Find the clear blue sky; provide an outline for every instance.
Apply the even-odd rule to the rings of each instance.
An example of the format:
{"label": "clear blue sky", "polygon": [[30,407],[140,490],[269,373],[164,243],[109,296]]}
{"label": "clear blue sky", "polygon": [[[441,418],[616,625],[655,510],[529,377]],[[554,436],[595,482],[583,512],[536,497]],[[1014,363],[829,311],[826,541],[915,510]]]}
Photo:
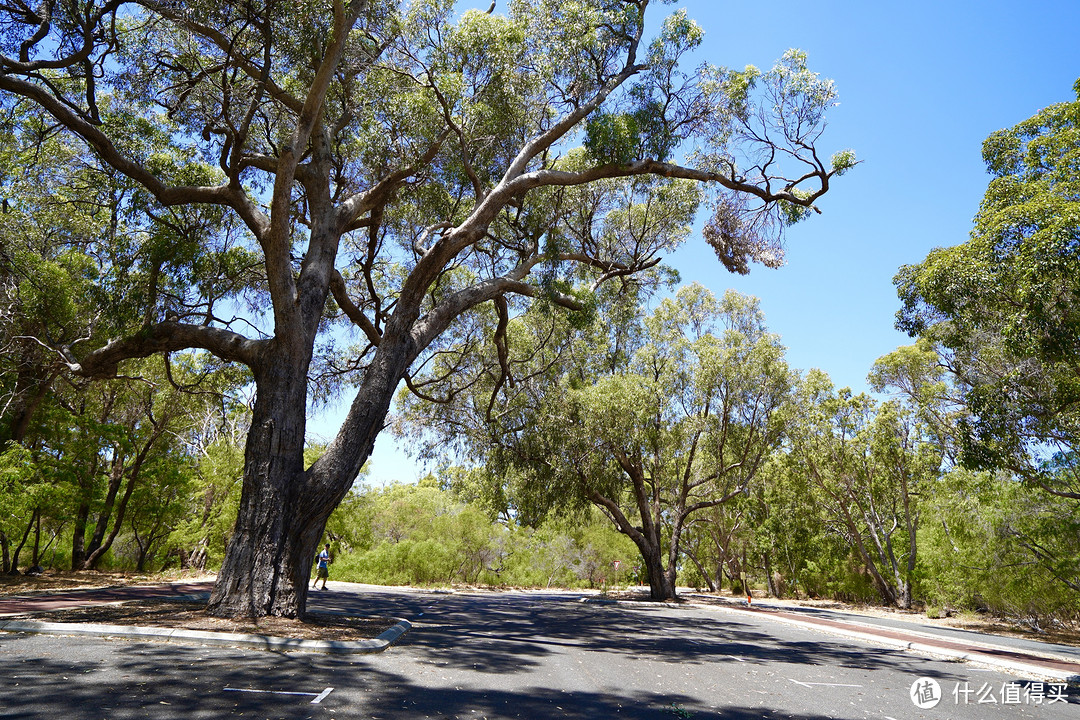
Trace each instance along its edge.
{"label": "clear blue sky", "polygon": [[[840,105],[832,111],[823,143],[826,157],[843,148],[853,148],[863,163],[835,183],[819,204],[823,212],[788,230],[786,267],[772,270],[756,265],[746,277],[729,275],[696,233],[669,261],[686,282],[700,282],[719,294],[730,288],[759,297],[770,328],[781,335],[794,368],[823,368],[837,385],[862,390],[873,361],[910,340],[892,327],[898,304],[892,279],[900,265],[919,262],[931,248],[964,242],[988,180],[981,158],[981,142],[990,132],[1017,123],[1049,104],[1075,99],[1071,87],[1080,75],[1080,0],[959,2],[922,0],[899,3],[849,1],[732,3],[715,0],[691,0],[651,8],[656,20],[683,6],[707,33],[700,57],[716,64],[740,68],[749,63],[766,70],[789,47],[807,51],[811,68],[838,83]],[[413,481],[425,470],[411,461],[387,432],[377,440],[368,482]],[[329,436],[348,401],[312,424],[314,431]],[[505,11],[505,0],[499,0],[497,12]]]}

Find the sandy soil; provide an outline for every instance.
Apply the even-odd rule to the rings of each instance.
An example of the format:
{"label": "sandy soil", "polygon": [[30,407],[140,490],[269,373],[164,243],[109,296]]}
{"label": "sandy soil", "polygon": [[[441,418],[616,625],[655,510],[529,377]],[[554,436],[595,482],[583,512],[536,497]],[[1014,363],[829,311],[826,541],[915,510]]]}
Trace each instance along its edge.
{"label": "sandy soil", "polygon": [[[162,627],[221,632],[248,633],[291,638],[348,641],[374,638],[397,622],[395,618],[355,616],[326,613],[309,613],[304,621],[282,618],[267,618],[235,620],[212,617],[204,612],[205,602],[159,600],[128,601],[120,605],[101,605],[75,609],[26,614],[20,617],[48,622],[94,623],[150,627]],[[50,572],[37,576],[0,576],[0,595],[31,595],[75,589],[90,589],[151,583],[186,582],[213,580],[213,576],[174,573],[170,574],[141,575],[107,572]]]}
{"label": "sandy soil", "polygon": [[272,617],[260,618],[256,620],[234,620],[212,617],[204,612],[205,602],[157,600],[127,602],[121,605],[97,606],[25,615],[24,618],[49,622],[106,624],[254,634],[288,638],[345,641],[375,638],[397,622],[394,618],[354,616],[325,613],[309,613],[304,621]]}

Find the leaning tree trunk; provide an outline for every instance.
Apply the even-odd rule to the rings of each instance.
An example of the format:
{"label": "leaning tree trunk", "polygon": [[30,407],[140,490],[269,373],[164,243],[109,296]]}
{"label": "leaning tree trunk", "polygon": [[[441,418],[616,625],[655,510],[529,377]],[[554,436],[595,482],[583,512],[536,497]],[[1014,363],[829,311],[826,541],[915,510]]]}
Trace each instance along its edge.
{"label": "leaning tree trunk", "polygon": [[693,563],[704,580],[709,591],[714,593],[717,592],[717,585],[715,581],[696,556],[696,553],[687,552],[685,555]]}
{"label": "leaning tree trunk", "polygon": [[9,570],[10,575],[19,575],[18,564],[21,552],[29,538],[35,522],[38,516],[39,510],[35,507],[30,522],[27,526],[21,540],[14,550],[11,556]]}

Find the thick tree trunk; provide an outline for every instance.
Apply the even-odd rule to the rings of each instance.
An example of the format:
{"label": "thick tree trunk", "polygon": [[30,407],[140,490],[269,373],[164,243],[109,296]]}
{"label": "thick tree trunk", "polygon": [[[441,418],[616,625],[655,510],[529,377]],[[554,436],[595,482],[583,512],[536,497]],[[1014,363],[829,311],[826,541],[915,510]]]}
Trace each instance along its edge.
{"label": "thick tree trunk", "polygon": [[297,512],[304,483],[303,453],[306,423],[306,362],[289,365],[287,354],[276,362],[271,357],[262,372],[256,371],[256,394],[251,425],[246,441],[241,502],[235,528],[227,548],[220,574],[209,601],[208,610],[211,614],[226,617],[257,617],[267,615],[294,617],[301,615],[306,602],[307,574],[321,527],[312,527],[313,518],[303,517]]}
{"label": "thick tree trunk", "polygon": [[675,597],[674,587],[670,575],[663,566],[663,557],[659,546],[646,545],[640,549],[648,576],[650,587],[650,599],[655,600],[669,600]]}
{"label": "thick tree trunk", "polygon": [[649,576],[650,588],[650,599],[655,600],[675,600],[675,570],[674,565],[670,563],[668,568],[664,567],[660,525],[654,516],[651,522],[646,519],[645,532],[643,536],[644,542],[638,543]]}
{"label": "thick tree trunk", "polygon": [[[675,523],[669,540],[668,555],[668,563],[665,580],[665,591],[669,593],[664,599],[675,599],[676,595],[678,564],[681,547],[682,533],[684,528],[685,516],[681,516]],[[655,524],[659,527],[660,523],[658,518]],[[680,516],[683,512],[683,508],[679,508]]]}
{"label": "thick tree trunk", "polygon": [[246,445],[242,496],[236,524],[207,611],[221,617],[257,617],[262,616],[303,617],[313,559],[329,515],[347,493],[373,447],[376,436],[383,426],[393,393],[409,359],[404,353],[387,352],[370,367],[343,427],[322,458],[305,473],[303,462],[306,419],[307,360],[290,363],[286,353],[272,353],[266,368],[256,372],[257,394]]}
{"label": "thick tree trunk", "polygon": [[[635,527],[621,510],[616,502],[592,489],[586,489],[585,493],[588,500],[607,513],[621,533],[627,535],[636,545],[641,556],[650,586],[650,598],[656,600],[674,599],[674,586],[663,566],[663,557],[659,525],[653,522],[648,512],[650,506],[643,490],[639,475],[635,480],[635,491],[639,508],[646,509],[642,514],[643,527]],[[587,480],[583,475],[582,480]]]}

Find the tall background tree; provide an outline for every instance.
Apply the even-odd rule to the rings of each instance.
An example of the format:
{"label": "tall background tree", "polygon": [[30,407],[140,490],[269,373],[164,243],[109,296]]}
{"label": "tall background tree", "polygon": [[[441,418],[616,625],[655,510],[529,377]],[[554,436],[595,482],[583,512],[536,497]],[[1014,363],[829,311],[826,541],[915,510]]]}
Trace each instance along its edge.
{"label": "tall background tree", "polygon": [[[806,68],[804,55],[791,51],[769,72],[703,66],[687,73],[679,60],[702,41],[700,29],[681,12],[670,16],[652,41],[643,38],[648,0],[516,0],[505,15],[468,11],[456,19],[453,1],[432,0],[409,3],[326,0],[298,3],[49,0],[0,5],[0,90],[5,111],[45,112],[51,126],[82,141],[97,161],[133,187],[128,206],[176,231],[190,252],[139,256],[135,316],[109,334],[45,343],[63,355],[65,371],[86,378],[111,378],[128,360],[194,348],[249,368],[256,388],[237,523],[210,601],[210,611],[222,615],[303,614],[310,560],[329,514],[344,496],[371,451],[398,383],[446,337],[468,329],[462,315],[487,302],[503,311],[513,298],[537,299],[579,310],[589,303],[566,282],[573,267],[590,274],[594,285],[642,271],[662,252],[631,232],[601,244],[562,231],[568,189],[611,178],[650,177],[696,181],[712,214],[704,235],[726,267],[744,273],[749,262],[778,263],[781,227],[808,211],[855,158],[845,150],[826,162],[818,144],[834,88]],[[357,392],[339,433],[310,469],[302,462],[312,377],[332,379],[344,373]],[[218,258],[238,246],[259,261],[247,310],[199,273],[199,258]],[[352,328],[357,346],[338,345],[327,332],[336,319]],[[163,286],[174,280],[183,286],[168,294]]]}
{"label": "tall background tree", "polygon": [[922,338],[938,351],[941,364],[954,374],[961,410],[954,423],[960,462],[967,468],[946,475],[932,505],[936,521],[928,527],[927,545],[934,549],[928,568],[927,594],[939,605],[985,606],[1040,630],[1051,620],[1080,615],[1080,538],[1076,522],[1080,492],[1080,234],[1080,80],[1073,86],[1078,99],[1050,106],[1015,126],[992,133],[983,144],[983,156],[991,177],[967,243],[934,250],[921,264],[902,267],[895,280],[904,307],[898,314],[898,327]]}
{"label": "tall background tree", "polygon": [[853,395],[849,389],[835,390],[825,375],[813,370],[803,382],[788,471],[795,475],[804,475],[816,491],[824,520],[854,551],[884,603],[906,608],[911,606],[914,589],[921,497],[940,472],[942,457],[937,444],[931,441],[917,414],[895,401],[878,405],[869,395]]}
{"label": "tall background tree", "polygon": [[730,292],[720,301],[698,284],[684,287],[645,317],[610,325],[616,311],[579,331],[563,326],[571,335],[546,354],[538,353],[534,338],[546,331],[551,319],[542,313],[511,320],[506,357],[501,365],[492,358],[461,378],[462,391],[439,402],[405,400],[404,426],[440,448],[459,448],[489,464],[487,478],[502,487],[526,520],[536,523],[548,515],[593,504],[638,547],[653,599],[674,598],[683,535],[694,518],[743,494],[782,439],[786,421],[785,410],[794,381],[777,338],[767,332],[756,300]]}
{"label": "tall background tree", "polygon": [[895,279],[904,307],[898,314],[898,328],[928,339],[941,350],[943,363],[955,374],[969,415],[962,425],[962,460],[967,467],[993,470],[1006,469],[1047,492],[1080,501],[1080,374],[1077,369],[1080,358],[1080,80],[1075,86],[1078,100],[1050,106],[1018,125],[992,133],[983,144],[983,156],[992,177],[978,212],[970,239],[963,244],[935,250],[920,264],[903,267]]}

